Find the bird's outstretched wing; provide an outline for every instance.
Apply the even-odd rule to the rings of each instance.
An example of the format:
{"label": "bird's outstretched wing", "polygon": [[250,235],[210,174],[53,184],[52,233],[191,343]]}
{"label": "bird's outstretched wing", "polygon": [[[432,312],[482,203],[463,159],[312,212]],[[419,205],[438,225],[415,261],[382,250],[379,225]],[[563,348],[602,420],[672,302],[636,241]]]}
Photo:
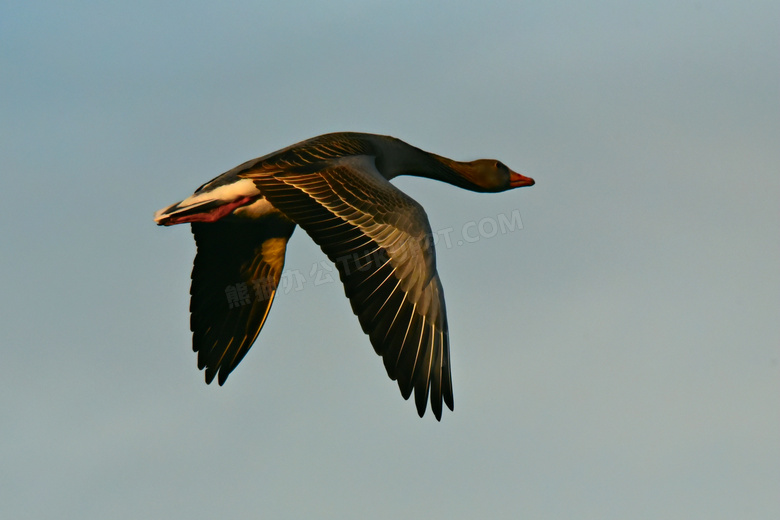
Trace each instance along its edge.
{"label": "bird's outstretched wing", "polygon": [[205,370],[205,379],[208,384],[217,376],[220,386],[246,354],[262,328],[273,301],[283,268],[287,243],[296,225],[279,214],[271,214],[256,220],[241,221],[193,222],[191,226],[198,250],[193,265],[191,291],[191,329],[193,333],[193,350],[198,352],[198,367]]}
{"label": "bird's outstretched wing", "polygon": [[382,356],[389,377],[397,381],[404,399],[408,399],[413,391],[419,416],[424,415],[430,390],[431,408],[437,419],[441,419],[442,401],[453,410],[448,331],[443,291],[435,266],[435,256],[428,219],[422,207],[387,181],[376,169],[373,155],[357,155],[320,162],[315,169],[305,164],[295,167],[276,168],[270,165],[246,169],[238,177],[251,179],[270,203],[292,221],[303,228],[336,265],[355,314],[377,353]]}

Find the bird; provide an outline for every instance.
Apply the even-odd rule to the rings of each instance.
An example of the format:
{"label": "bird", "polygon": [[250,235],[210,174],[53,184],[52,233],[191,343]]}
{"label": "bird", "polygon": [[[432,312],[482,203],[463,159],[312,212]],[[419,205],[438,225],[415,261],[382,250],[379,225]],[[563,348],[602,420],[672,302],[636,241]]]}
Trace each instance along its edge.
{"label": "bird", "polygon": [[197,249],[191,274],[190,327],[199,370],[204,370],[207,385],[217,378],[220,387],[252,347],[267,318],[281,280],[287,244],[296,227],[300,226],[334,263],[353,311],[376,353],[381,356],[389,378],[397,382],[404,400],[413,395],[419,417],[424,416],[429,396],[432,413],[440,422],[444,404],[454,411],[448,327],[443,289],[437,270],[430,223],[422,206],[389,181],[401,174],[434,179],[474,192],[499,192],[535,184],[534,180],[511,170],[500,161],[488,159],[460,162],[424,151],[392,136],[342,131],[317,136],[241,164],[199,187],[190,197],[155,212],[154,221],[161,226],[190,223]]}

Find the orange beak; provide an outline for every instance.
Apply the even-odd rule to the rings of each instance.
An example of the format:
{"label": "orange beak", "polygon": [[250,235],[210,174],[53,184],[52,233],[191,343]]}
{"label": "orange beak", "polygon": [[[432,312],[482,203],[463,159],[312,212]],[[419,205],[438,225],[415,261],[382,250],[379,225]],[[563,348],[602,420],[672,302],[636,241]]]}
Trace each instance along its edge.
{"label": "orange beak", "polygon": [[510,187],[514,188],[534,185],[535,183],[534,179],[522,175],[514,172],[510,172]]}

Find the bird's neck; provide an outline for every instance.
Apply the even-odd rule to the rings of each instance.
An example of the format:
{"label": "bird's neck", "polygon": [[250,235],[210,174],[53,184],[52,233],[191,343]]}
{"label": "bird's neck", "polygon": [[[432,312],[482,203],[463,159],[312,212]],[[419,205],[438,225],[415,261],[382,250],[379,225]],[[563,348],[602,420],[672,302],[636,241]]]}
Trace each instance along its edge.
{"label": "bird's neck", "polygon": [[483,191],[481,187],[470,180],[472,168],[469,163],[459,162],[418,149],[394,138],[392,141],[385,142],[377,155],[377,167],[388,180],[398,176],[405,175],[428,178],[444,182],[473,191]]}

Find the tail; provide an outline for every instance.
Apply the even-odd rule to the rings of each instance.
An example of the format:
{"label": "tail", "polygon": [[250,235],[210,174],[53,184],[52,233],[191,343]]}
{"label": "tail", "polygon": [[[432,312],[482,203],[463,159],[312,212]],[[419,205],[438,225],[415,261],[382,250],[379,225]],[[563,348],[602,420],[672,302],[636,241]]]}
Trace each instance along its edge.
{"label": "tail", "polygon": [[260,198],[260,193],[252,181],[246,180],[236,182],[212,188],[207,184],[191,196],[177,203],[157,211],[154,216],[155,222],[159,225],[169,226],[182,223],[201,222],[215,222],[230,214],[237,208],[250,204]]}
{"label": "tail", "polygon": [[220,206],[224,206],[224,202],[212,199],[197,201],[193,201],[189,198],[157,211],[154,216],[154,220],[158,225],[167,226],[188,222],[207,221],[211,221],[218,220],[212,217],[214,211],[219,209]]}

